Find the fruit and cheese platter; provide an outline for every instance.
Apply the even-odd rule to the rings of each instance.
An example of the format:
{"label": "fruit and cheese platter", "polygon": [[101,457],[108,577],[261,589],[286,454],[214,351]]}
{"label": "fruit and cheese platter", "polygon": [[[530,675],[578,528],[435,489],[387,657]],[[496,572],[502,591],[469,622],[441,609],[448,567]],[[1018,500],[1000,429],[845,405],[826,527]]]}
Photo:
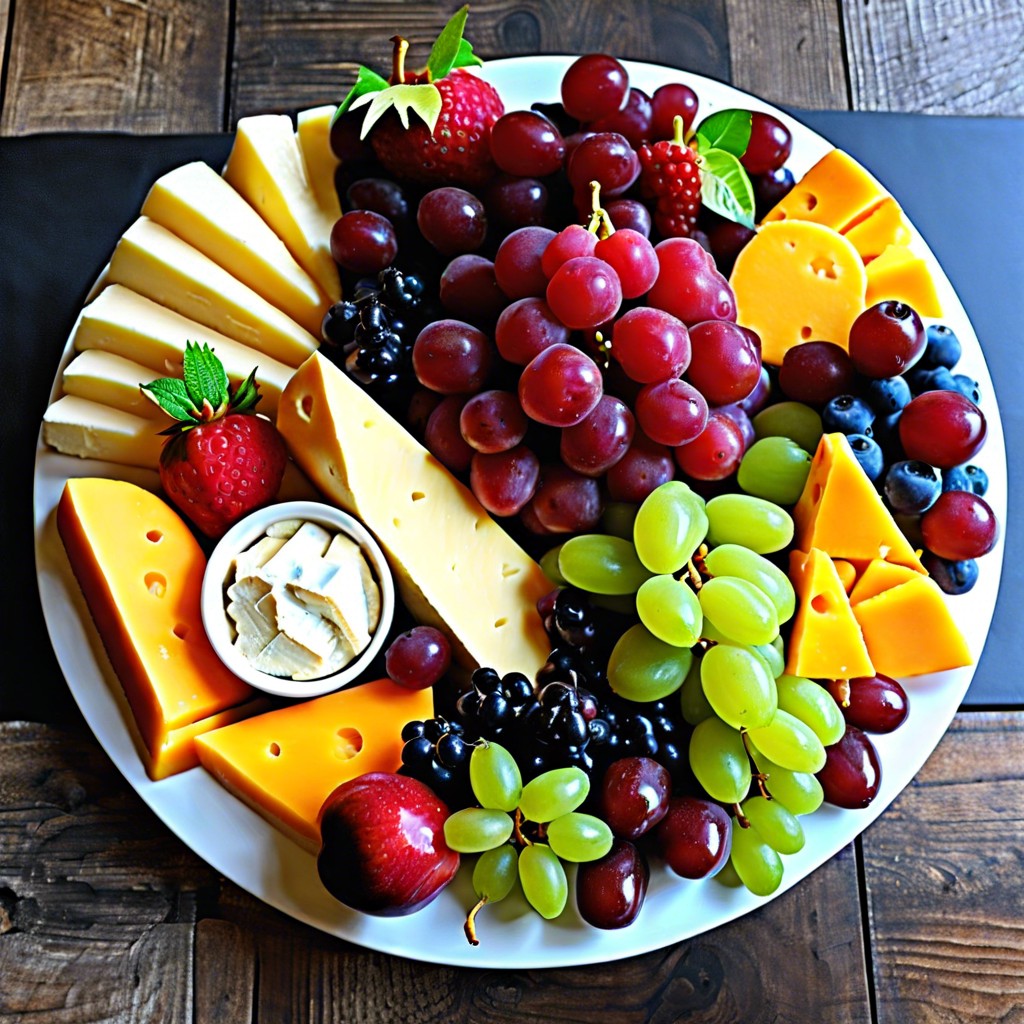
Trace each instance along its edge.
{"label": "fruit and cheese platter", "polygon": [[1006,463],[1000,418],[983,352],[960,301],[925,240],[871,173],[792,117],[749,94],[683,70],[593,54],[480,61],[464,37],[464,7],[428,51],[397,36],[391,69],[367,69],[316,109],[241,119],[225,167],[189,163],[160,177],[102,269],[64,349],[38,443],[35,482],[37,578],[50,637],[71,691],[104,750],[158,817],[215,870],[289,916],[370,949],[451,965],[534,968],[602,962],[660,948],[752,912],[849,844],[913,779],[946,730],[970,683],[996,606],[1006,511]]}

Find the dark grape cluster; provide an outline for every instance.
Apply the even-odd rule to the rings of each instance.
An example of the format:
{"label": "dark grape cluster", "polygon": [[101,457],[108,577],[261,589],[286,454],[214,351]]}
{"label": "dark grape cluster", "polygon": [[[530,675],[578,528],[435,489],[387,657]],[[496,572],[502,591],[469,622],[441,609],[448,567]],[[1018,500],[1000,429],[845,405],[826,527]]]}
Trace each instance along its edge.
{"label": "dark grape cluster", "polygon": [[403,744],[399,773],[414,778],[427,785],[453,810],[470,805],[474,802],[468,774],[469,757],[473,747],[467,740],[463,725],[439,716],[425,721],[415,720],[407,723],[401,733]]}

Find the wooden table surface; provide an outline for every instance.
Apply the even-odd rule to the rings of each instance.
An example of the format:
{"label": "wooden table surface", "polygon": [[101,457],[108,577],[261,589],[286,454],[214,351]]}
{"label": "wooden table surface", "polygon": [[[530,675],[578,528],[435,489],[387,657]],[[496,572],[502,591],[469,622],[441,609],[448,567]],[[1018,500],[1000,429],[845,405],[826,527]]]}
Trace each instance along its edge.
{"label": "wooden table surface", "polygon": [[[294,922],[227,883],[171,835],[129,788],[83,725],[0,722],[0,1020],[26,1022],[484,1021],[745,1022],[1024,1022],[1024,710],[963,710],[914,783],[861,837],[792,890],[738,922],[654,953],[591,968],[501,972],[434,967],[359,949]],[[0,136],[69,130],[185,133],[230,130],[240,116],[338,100],[360,62],[387,67],[392,33],[429,42],[457,3],[236,0],[0,0]],[[481,56],[604,51],[689,68],[790,106],[993,116],[1024,115],[1024,15],[1020,0],[644,0],[617,4],[579,0],[480,1],[471,12],[470,35]]]}

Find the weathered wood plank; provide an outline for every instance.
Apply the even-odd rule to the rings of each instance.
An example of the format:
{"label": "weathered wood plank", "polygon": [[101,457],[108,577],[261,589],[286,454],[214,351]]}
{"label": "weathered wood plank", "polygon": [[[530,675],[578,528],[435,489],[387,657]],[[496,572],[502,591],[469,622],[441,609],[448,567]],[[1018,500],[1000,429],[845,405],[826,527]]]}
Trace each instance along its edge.
{"label": "weathered wood plank", "polygon": [[84,0],[35,0],[14,4],[7,80],[0,132],[6,136],[58,130],[124,130],[143,133],[214,131],[222,129],[229,34],[230,0],[110,0],[104,4]]}
{"label": "weathered wood plank", "polygon": [[196,926],[195,964],[194,970],[195,992],[195,1010],[193,1024],[250,1024],[253,1020],[253,1001],[256,985],[256,960],[252,936],[229,922],[212,918],[200,920]]}
{"label": "weathered wood plank", "polygon": [[[10,21],[10,0],[0,0],[0,69],[2,69],[6,52],[7,38]],[[2,110],[5,92],[5,84],[6,80],[4,76],[0,73],[0,110]]]}
{"label": "weathered wood plank", "polygon": [[814,109],[848,109],[849,103],[839,6],[834,0],[777,0],[771,6],[771,17],[767,16],[764,3],[757,0],[727,0],[732,83],[771,102]]}
{"label": "weathered wood plank", "polygon": [[169,833],[131,790],[90,736],[48,727],[6,723],[0,731],[0,905],[0,1020],[43,1020],[60,1024],[107,1020],[151,1022],[185,1020],[191,1006],[193,930],[198,889],[217,883],[211,870]]}
{"label": "weathered wood plank", "polygon": [[961,713],[916,780],[863,836],[864,871],[870,910],[871,947],[880,1024],[915,1024],[927,1021],[989,1022],[1024,1019],[1024,791],[1021,784],[1021,767],[1024,763],[1024,713]]}
{"label": "weathered wood plank", "polygon": [[[359,63],[384,71],[391,66],[391,36],[398,32],[411,41],[410,64],[417,67],[425,61],[431,44],[456,5],[388,0],[343,3],[338,0],[319,0],[286,10],[273,0],[238,0],[236,26],[236,64],[232,82],[231,123],[246,115],[269,110],[291,110],[341,97],[354,80]],[[684,5],[666,0],[643,0],[623,6],[592,0],[557,0],[510,3],[491,0],[473,4],[466,34],[482,58],[543,53],[582,53],[601,50],[626,58],[660,62],[728,80],[729,62],[724,0],[694,0]]]}
{"label": "weathered wood plank", "polygon": [[842,4],[853,109],[909,111],[941,114],[1024,115],[1024,79],[1019,72],[1024,54],[1024,21],[1019,0],[990,0],[984,4],[963,0],[875,0]]}

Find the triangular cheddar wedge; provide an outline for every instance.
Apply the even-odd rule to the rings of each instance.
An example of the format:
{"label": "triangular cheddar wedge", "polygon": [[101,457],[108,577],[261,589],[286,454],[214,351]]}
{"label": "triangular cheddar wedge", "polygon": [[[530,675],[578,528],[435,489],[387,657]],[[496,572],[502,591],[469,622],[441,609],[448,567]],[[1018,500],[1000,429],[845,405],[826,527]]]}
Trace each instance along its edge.
{"label": "triangular cheddar wedge", "polygon": [[74,572],[128,702],[141,742],[141,751],[149,775],[156,780],[198,764],[193,742],[197,734],[256,711],[255,692],[221,663],[207,638],[200,616],[200,590],[206,563],[205,555],[182,519],[156,495],[128,482],[98,478],[69,479],[57,506],[57,526]]}
{"label": "triangular cheddar wedge", "polygon": [[807,552],[791,551],[789,573],[799,602],[789,642],[786,672],[791,675],[815,678],[839,679],[874,675],[874,668],[842,583],[829,555],[813,547]]}
{"label": "triangular cheddar wedge", "polygon": [[871,657],[877,671],[896,677],[912,676],[965,666],[973,663],[972,655],[950,614],[941,590],[931,578],[914,574],[914,578],[860,602],[853,607],[853,613],[862,630]]}
{"label": "triangular cheddar wedge", "polygon": [[853,587],[849,592],[851,606],[921,575],[912,568],[885,561],[884,559],[872,559],[859,575]]}
{"label": "triangular cheddar wedge", "polygon": [[354,777],[373,771],[395,772],[401,764],[402,729],[407,722],[434,717],[432,690],[409,690],[385,678],[285,707],[206,734],[196,741],[201,764],[231,792],[300,844],[315,852],[321,844],[317,816],[325,800],[337,786]]}
{"label": "triangular cheddar wedge", "polygon": [[816,547],[835,558],[870,561],[879,558],[925,572],[917,554],[898,526],[856,459],[846,437],[839,433],[823,434],[813,459],[804,490],[793,511],[795,526],[794,546],[804,552]]}

